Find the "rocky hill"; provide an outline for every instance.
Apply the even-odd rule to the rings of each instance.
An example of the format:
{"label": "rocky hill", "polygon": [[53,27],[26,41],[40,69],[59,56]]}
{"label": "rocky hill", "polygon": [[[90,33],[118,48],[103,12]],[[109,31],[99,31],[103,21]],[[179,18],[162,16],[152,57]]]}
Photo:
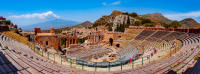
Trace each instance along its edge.
{"label": "rocky hill", "polygon": [[71,27],[77,28],[90,27],[93,23],[90,22],[90,21],[86,21],[77,25]]}
{"label": "rocky hill", "polygon": [[[93,27],[100,26],[98,25],[103,25],[108,27],[112,27],[113,30],[117,28],[116,27],[119,25],[122,25],[123,23],[123,26],[118,26],[121,27],[126,26],[126,24],[137,26],[142,26],[140,25],[144,26],[153,27],[153,26],[155,27],[158,25],[156,24],[168,23],[168,24],[172,23],[172,20],[169,19],[164,16],[160,13],[146,14],[142,15],[138,15],[135,13],[126,13],[119,11],[115,11],[117,10],[113,11],[110,15],[107,15],[103,16],[94,22]],[[180,28],[200,28],[200,24],[193,19],[189,18],[187,18],[181,21],[178,22],[183,26],[179,27]]]}
{"label": "rocky hill", "polygon": [[109,15],[102,16],[102,17],[94,22],[93,27],[100,26],[98,25],[103,25],[111,27],[113,27],[114,29],[118,26],[116,25],[127,24],[134,24],[137,19],[133,18],[135,17],[130,16],[127,14],[120,11],[115,11],[117,10],[114,11]]}
{"label": "rocky hill", "polygon": [[165,17],[160,13],[155,13],[151,14],[148,14],[142,15],[142,18],[149,19],[154,22],[159,23],[168,23],[172,22],[172,21]]}
{"label": "rocky hill", "polygon": [[191,18],[187,18],[179,22],[182,24],[182,28],[188,28],[199,29],[200,28],[200,24],[198,22]]}

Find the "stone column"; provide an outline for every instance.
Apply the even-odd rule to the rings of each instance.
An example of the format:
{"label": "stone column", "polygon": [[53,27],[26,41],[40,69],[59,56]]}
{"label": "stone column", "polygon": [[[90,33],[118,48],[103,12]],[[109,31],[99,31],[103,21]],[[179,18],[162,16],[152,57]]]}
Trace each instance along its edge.
{"label": "stone column", "polygon": [[188,34],[190,31],[188,27],[187,32]]}
{"label": "stone column", "polygon": [[68,47],[68,39],[66,39],[66,47]]}
{"label": "stone column", "polygon": [[77,39],[75,39],[75,44],[77,44]]}

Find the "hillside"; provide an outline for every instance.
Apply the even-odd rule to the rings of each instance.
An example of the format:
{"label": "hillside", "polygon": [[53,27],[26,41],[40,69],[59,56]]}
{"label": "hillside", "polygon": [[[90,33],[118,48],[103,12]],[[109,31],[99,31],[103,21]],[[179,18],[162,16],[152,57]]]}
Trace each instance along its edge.
{"label": "hillside", "polygon": [[100,18],[94,22],[95,23],[91,26],[94,27],[98,27],[96,26],[104,25],[111,29],[112,26],[114,31],[116,28],[126,24],[133,24],[138,20],[134,17],[137,17],[137,13],[136,15],[135,13],[136,16],[132,17],[134,16],[127,14],[129,13],[125,13],[120,11],[115,10],[109,15],[105,15]]}
{"label": "hillside", "polygon": [[188,28],[199,29],[200,28],[200,24],[198,22],[191,18],[187,18],[179,22],[182,24],[182,28]]}
{"label": "hillside", "polygon": [[89,21],[86,21],[77,25],[71,27],[78,28],[89,27],[93,24]]}
{"label": "hillside", "polygon": [[142,15],[142,18],[149,19],[153,22],[160,23],[168,23],[172,22],[172,21],[165,17],[160,13],[154,13],[152,14],[148,14]]}
{"label": "hillside", "polygon": [[[114,30],[118,29],[123,30],[131,25],[133,26],[137,26],[154,27],[167,27],[165,26],[161,25],[167,23],[171,28],[177,28],[173,25],[174,23],[172,22],[176,22],[175,20],[171,20],[167,18],[160,13],[156,13],[150,14],[139,15],[136,13],[127,13],[119,11],[115,11],[117,10],[113,11],[110,15],[105,15],[100,18],[94,22],[95,23],[91,26],[95,27],[100,25],[104,25],[105,26],[109,29]],[[180,28],[193,28],[195,29],[200,28],[200,24],[193,19],[189,18],[187,18],[181,21],[178,21],[178,25],[179,23],[181,27],[177,27]],[[160,25],[158,25],[159,23]],[[121,28],[122,27],[124,28]]]}

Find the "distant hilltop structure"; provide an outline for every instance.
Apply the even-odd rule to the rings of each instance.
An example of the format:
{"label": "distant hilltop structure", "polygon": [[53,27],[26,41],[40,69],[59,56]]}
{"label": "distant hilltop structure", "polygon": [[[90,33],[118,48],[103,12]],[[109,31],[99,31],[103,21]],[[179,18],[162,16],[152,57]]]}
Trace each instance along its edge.
{"label": "distant hilltop structure", "polygon": [[[17,25],[14,25],[10,20],[6,20],[6,18],[2,16],[0,16],[0,29],[1,33],[3,31],[15,30],[18,29]],[[18,30],[23,31],[21,29]]]}
{"label": "distant hilltop structure", "polygon": [[0,16],[0,20],[5,20],[7,19],[3,17],[1,16]]}

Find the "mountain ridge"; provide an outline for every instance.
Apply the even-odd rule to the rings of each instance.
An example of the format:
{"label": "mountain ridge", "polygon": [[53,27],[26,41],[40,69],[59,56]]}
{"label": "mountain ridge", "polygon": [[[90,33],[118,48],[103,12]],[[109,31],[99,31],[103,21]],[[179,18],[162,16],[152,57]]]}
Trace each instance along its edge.
{"label": "mountain ridge", "polygon": [[31,29],[31,31],[35,28],[37,28],[46,29],[46,30],[52,27],[57,28],[67,27],[77,25],[75,24],[79,24],[79,22],[69,20],[59,19],[55,19],[47,21],[34,24],[30,25],[24,26],[21,28],[26,31],[30,31]]}
{"label": "mountain ridge", "polygon": [[[108,25],[113,24],[113,27],[117,27],[115,26],[123,24],[125,25],[127,24],[134,25],[136,21],[138,26],[139,25],[138,22],[140,23],[144,20],[148,19],[152,21],[151,22],[156,24],[158,26],[159,26],[158,24],[167,23],[169,23],[167,24],[174,22],[172,21],[176,21],[177,20],[173,20],[169,19],[160,13],[153,13],[149,14],[137,15],[137,13],[133,13],[135,12],[131,13],[123,12],[115,10],[109,15],[105,15],[98,19],[94,22],[93,27],[100,26],[98,25],[103,25],[107,26]],[[200,24],[195,20],[191,18],[190,19],[186,18],[180,21],[177,21],[183,26],[179,27],[177,28],[200,28]],[[148,26],[152,24],[150,24],[146,23],[148,24],[144,24]],[[161,27],[163,26],[161,25],[160,25]],[[112,25],[111,26],[112,28]]]}

